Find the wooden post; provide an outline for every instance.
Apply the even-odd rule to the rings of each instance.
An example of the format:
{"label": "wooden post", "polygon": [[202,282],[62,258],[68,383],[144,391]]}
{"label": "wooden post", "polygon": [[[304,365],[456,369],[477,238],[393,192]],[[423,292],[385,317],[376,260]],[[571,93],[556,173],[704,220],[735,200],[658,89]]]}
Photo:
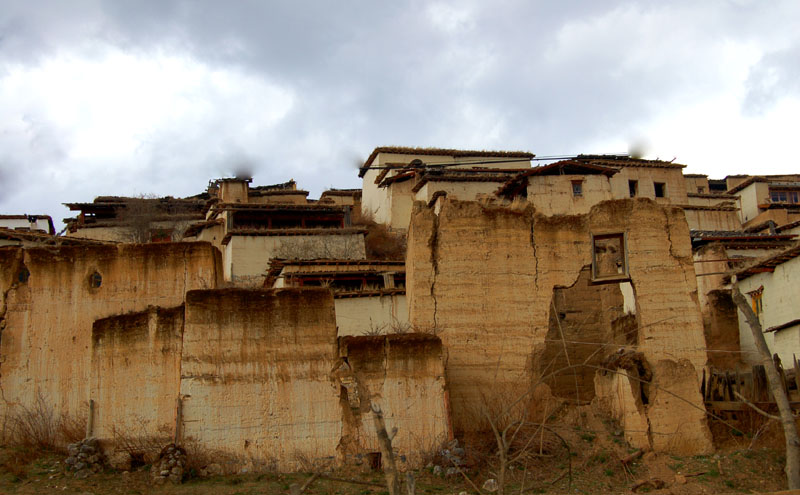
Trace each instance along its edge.
{"label": "wooden post", "polygon": [[180,445],[182,433],[182,399],[179,394],[177,398],[176,413],[176,418],[174,438],[174,445]]}
{"label": "wooden post", "polygon": [[794,376],[795,383],[798,393],[800,393],[800,370],[798,365],[798,361],[796,357],[797,356],[793,354],[793,358]]}
{"label": "wooden post", "polygon": [[704,367],[702,371],[701,389],[701,393],[704,402],[708,400],[707,396],[707,392],[706,375],[706,368]]}
{"label": "wooden post", "polygon": [[89,408],[85,434],[86,438],[90,438],[93,436],[94,424],[94,411],[95,405],[93,400],[89,398]]}

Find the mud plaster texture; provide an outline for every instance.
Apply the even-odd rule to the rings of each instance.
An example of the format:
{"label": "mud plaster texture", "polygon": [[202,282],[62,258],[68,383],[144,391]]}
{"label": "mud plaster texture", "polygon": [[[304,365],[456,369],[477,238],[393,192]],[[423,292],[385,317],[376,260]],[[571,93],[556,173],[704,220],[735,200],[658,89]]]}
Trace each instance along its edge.
{"label": "mud plaster texture", "polygon": [[207,291],[190,291],[186,297],[186,316],[181,364],[181,395],[183,399],[183,425],[185,437],[194,439],[207,447],[275,464],[277,468],[292,469],[300,462],[322,463],[333,461],[342,427],[338,388],[334,388],[329,376],[337,357],[334,307],[331,292],[324,290],[259,290],[226,289]]}
{"label": "mud plaster texture", "polygon": [[665,384],[657,375],[653,378],[666,388],[678,390],[688,402],[659,400],[645,411],[649,431],[673,431],[686,441],[659,442],[657,447],[679,453],[711,451],[712,447],[696,376],[706,362],[705,344],[687,224],[680,208],[663,207],[648,199],[608,200],[593,207],[587,215],[545,217],[526,205],[513,208],[489,207],[476,202],[444,201],[438,215],[421,203],[415,203],[408,240],[407,271],[410,323],[414,329],[434,332],[443,341],[455,432],[467,431],[475,424],[474,409],[487,401],[513,400],[541,375],[541,358],[545,348],[554,289],[572,287],[592,259],[591,233],[626,232],[630,278],[636,298],[637,348],[651,364],[670,359],[694,371],[693,375],[676,374],[674,380]]}
{"label": "mud plaster texture", "polygon": [[348,462],[359,464],[365,461],[362,454],[380,451],[369,403],[373,402],[381,406],[388,431],[398,428],[392,444],[397,454],[399,468],[404,469],[410,466],[424,464],[422,456],[434,452],[453,437],[449,423],[441,340],[437,337],[426,333],[380,336],[340,337],[339,350],[342,360],[334,375],[342,387],[343,431],[340,449]]}
{"label": "mud plaster texture", "polygon": [[180,381],[180,365],[183,330],[184,306],[175,307],[167,309],[151,307],[145,312],[122,315],[98,320],[93,324],[91,399],[95,402],[93,435],[102,438],[112,438],[120,434],[128,436],[149,436],[173,432]]}
{"label": "mud plaster texture", "polygon": [[[90,386],[91,368],[92,326],[96,319],[144,310],[150,305],[170,307],[180,305],[188,289],[215,288],[222,279],[220,253],[208,243],[159,244],[46,248],[0,248],[0,295],[0,324],[3,328],[0,344],[0,385],[2,392],[0,415],[7,414],[16,404],[29,405],[40,397],[53,408],[54,414],[85,415]],[[99,287],[91,287],[90,279],[95,272],[101,276]],[[24,267],[30,272],[27,281],[21,282],[17,274]]]}

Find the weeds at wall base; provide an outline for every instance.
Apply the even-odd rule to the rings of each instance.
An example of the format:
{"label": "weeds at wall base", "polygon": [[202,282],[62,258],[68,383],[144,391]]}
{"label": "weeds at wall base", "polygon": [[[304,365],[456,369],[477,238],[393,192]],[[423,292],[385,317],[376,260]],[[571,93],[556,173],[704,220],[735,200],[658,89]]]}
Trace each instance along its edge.
{"label": "weeds at wall base", "polygon": [[66,445],[80,440],[85,437],[86,425],[86,415],[74,416],[63,414],[56,414],[46,402],[40,393],[31,406],[19,405],[9,406],[3,419],[3,427],[0,433],[0,440],[4,445],[27,450],[57,452],[62,454],[66,453]]}

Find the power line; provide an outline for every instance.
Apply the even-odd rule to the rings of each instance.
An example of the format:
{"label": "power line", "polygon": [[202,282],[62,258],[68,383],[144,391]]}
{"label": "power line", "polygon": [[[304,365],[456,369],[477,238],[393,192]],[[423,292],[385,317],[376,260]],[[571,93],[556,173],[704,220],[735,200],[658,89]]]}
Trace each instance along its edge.
{"label": "power line", "polygon": [[[574,154],[572,155],[555,155],[537,156],[530,158],[513,158],[498,160],[482,160],[466,161],[444,162],[423,162],[420,160],[422,167],[451,167],[469,165],[508,163],[517,163],[523,161],[546,161],[557,160],[574,159],[583,155]],[[402,165],[403,167],[395,165],[382,166],[380,165],[371,165],[367,167],[362,167],[362,170],[372,170],[395,169],[406,167],[413,168],[410,163]],[[612,157],[629,156],[625,153],[610,153],[612,154],[591,155],[595,157]]]}

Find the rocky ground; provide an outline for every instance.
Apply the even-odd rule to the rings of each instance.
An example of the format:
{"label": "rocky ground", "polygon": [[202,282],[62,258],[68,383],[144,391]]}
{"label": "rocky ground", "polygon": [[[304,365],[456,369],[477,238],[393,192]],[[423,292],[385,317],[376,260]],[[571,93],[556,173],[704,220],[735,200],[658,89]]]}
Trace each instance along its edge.
{"label": "rocky ground", "polygon": [[[780,429],[777,424],[758,428],[755,434],[744,434],[724,428],[715,428],[715,438],[720,447],[716,454],[701,456],[676,456],[646,452],[639,456],[624,441],[617,426],[588,415],[569,426],[558,427],[558,434],[565,442],[545,436],[526,459],[509,466],[509,493],[518,494],[524,482],[524,493],[659,493],[682,494],[727,493],[768,493],[785,489]],[[33,448],[0,447],[0,493],[17,494],[59,493],[89,495],[131,494],[288,494],[292,484],[302,485],[310,477],[310,473],[283,474],[251,472],[225,475],[227,468],[215,462],[199,469],[191,466],[181,448],[165,446],[156,461],[122,470],[108,467],[109,459],[101,470],[88,461],[96,461],[92,442],[71,445],[69,452],[45,452]],[[476,486],[491,488],[492,471],[496,469],[495,457],[476,455],[479,438],[470,443],[432,454],[428,466],[415,472],[418,494],[477,494]],[[322,474],[305,490],[306,494],[382,495],[387,493],[381,473],[363,466]],[[452,451],[456,454],[469,480],[453,466]]]}

